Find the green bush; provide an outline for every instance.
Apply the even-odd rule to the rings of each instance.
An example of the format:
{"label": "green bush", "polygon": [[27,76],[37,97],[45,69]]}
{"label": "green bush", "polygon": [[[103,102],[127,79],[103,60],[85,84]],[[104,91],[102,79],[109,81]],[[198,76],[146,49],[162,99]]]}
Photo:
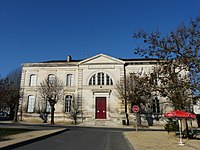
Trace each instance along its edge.
{"label": "green bush", "polygon": [[165,130],[169,132],[176,131],[178,131],[178,125],[177,121],[175,121],[169,120],[165,126]]}

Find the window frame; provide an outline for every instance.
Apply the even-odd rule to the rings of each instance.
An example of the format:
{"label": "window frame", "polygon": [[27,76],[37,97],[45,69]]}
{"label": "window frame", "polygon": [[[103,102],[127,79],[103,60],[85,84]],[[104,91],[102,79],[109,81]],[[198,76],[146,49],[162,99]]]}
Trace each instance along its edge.
{"label": "window frame", "polygon": [[[28,96],[27,105],[27,112],[29,113],[33,113],[35,109],[35,96],[34,95],[30,95]],[[32,99],[31,100],[31,98],[32,98]]]}
{"label": "window frame", "polygon": [[35,86],[36,86],[36,82],[37,78],[36,74],[31,74],[30,77],[29,86],[32,86],[30,87]]}
{"label": "window frame", "polygon": [[152,99],[152,110],[153,114],[160,114],[160,99],[159,101],[158,97],[156,97]]}
{"label": "window frame", "polygon": [[65,98],[65,113],[70,113],[71,111],[71,106],[73,98],[72,95],[66,95]]}
{"label": "window frame", "polygon": [[97,86],[105,85],[110,86],[108,85],[113,85],[113,81],[111,77],[106,73],[102,72],[99,72],[94,74],[90,77],[89,82],[88,84],[92,86],[93,85],[99,85]]}
{"label": "window frame", "polygon": [[69,86],[73,86],[73,74],[70,73],[66,75],[66,86],[71,87]]}
{"label": "window frame", "polygon": [[48,77],[48,81],[49,85],[53,85],[55,80],[55,75],[53,74],[49,74]]}

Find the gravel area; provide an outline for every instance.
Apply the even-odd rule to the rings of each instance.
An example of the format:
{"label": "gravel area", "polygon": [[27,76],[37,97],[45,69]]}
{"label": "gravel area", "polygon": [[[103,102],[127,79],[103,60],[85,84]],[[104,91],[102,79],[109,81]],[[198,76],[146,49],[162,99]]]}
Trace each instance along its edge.
{"label": "gravel area", "polygon": [[183,139],[184,146],[178,145],[179,139],[178,137],[174,136],[174,133],[168,133],[164,131],[132,131],[130,132],[124,132],[125,137],[126,137],[133,146],[135,150],[200,150],[200,135],[199,135],[194,139]]}

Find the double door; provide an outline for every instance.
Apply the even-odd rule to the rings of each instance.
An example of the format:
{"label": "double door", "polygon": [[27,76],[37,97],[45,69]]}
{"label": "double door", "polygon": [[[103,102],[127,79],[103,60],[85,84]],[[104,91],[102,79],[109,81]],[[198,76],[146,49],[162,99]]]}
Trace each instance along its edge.
{"label": "double door", "polygon": [[106,113],[107,115],[106,110],[106,97],[96,97],[96,119],[106,119]]}

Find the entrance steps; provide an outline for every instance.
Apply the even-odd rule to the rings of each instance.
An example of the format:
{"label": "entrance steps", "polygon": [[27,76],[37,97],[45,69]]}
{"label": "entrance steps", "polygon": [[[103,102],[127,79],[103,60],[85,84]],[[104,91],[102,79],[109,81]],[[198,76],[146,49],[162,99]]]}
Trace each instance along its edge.
{"label": "entrance steps", "polygon": [[116,126],[118,125],[110,120],[89,120],[91,121],[86,120],[88,121],[84,121],[79,125],[90,126],[94,126],[99,127],[97,126],[101,127],[99,126],[104,126],[111,127]]}
{"label": "entrance steps", "polygon": [[105,121],[103,120],[96,120],[95,122],[95,126],[105,126]]}

